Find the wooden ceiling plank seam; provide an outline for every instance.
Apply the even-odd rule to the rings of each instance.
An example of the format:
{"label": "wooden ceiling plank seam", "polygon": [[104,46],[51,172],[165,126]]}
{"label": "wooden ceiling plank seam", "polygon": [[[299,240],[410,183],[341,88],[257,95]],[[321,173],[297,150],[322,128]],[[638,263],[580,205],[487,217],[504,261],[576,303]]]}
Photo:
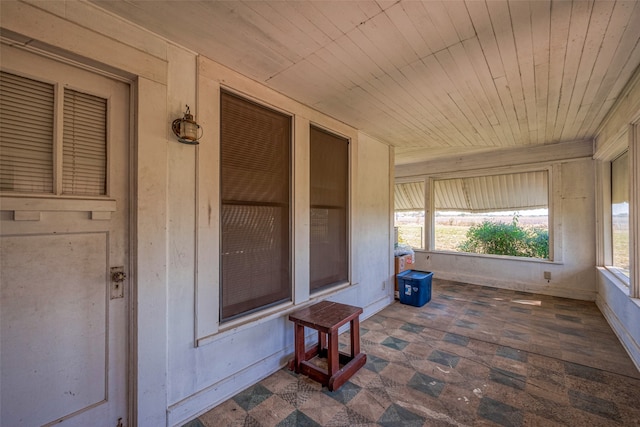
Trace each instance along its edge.
{"label": "wooden ceiling plank seam", "polygon": [[566,122],[561,137],[563,139],[570,139],[575,138],[579,125],[576,121],[578,111],[585,100],[584,96],[590,79],[595,78],[594,73],[597,58],[603,43],[603,37],[609,25],[612,10],[615,3],[611,2],[595,2],[590,17],[585,40],[585,45],[581,56],[576,79],[574,86],[574,96],[572,96],[566,118]]}
{"label": "wooden ceiling plank seam", "polygon": [[422,103],[426,103],[430,114],[438,120],[440,133],[444,139],[450,146],[457,145],[464,145],[459,141],[464,141],[464,137],[456,128],[452,134],[451,124],[452,116],[445,113],[433,102],[436,98],[432,92],[426,89],[433,87],[434,83],[428,70],[422,61],[411,64],[401,71],[404,76],[408,76],[409,80],[416,82],[415,86],[418,90],[423,91],[424,95]]}
{"label": "wooden ceiling plank seam", "polygon": [[278,74],[269,80],[271,86],[280,92],[291,85],[295,90],[290,91],[290,96],[308,105],[315,103],[318,99],[322,99],[328,90],[345,90],[346,88],[338,83],[331,73],[326,73],[322,68],[318,67],[310,61],[306,59],[301,61],[289,68],[284,72]]}
{"label": "wooden ceiling plank seam", "polygon": [[370,63],[375,64],[380,71],[379,73],[374,74],[374,79],[382,76],[397,68],[394,62],[388,58],[386,54],[378,47],[381,45],[370,39],[363,29],[367,25],[364,25],[351,32],[346,36],[350,38],[354,45],[358,47],[362,54]]}
{"label": "wooden ceiling plank seam", "polygon": [[554,137],[554,131],[558,118],[560,101],[564,71],[564,66],[569,36],[569,31],[572,6],[570,2],[553,2],[551,6],[550,47],[549,86],[548,92],[545,137],[545,143],[550,143],[555,142]]}
{"label": "wooden ceiling plank seam", "polygon": [[[368,67],[378,67],[351,39],[348,35],[340,39],[343,43],[333,43],[328,47],[335,54],[337,59],[341,61],[345,66],[350,68],[356,76],[356,84],[361,87],[375,99],[382,101],[386,106],[395,101],[389,99],[385,99],[386,95],[378,89],[370,85],[369,81],[375,81],[376,77],[370,74],[366,75],[357,75]],[[359,67],[351,68],[353,58],[361,59],[364,63]],[[406,121],[407,116],[397,116],[391,115],[387,112],[390,117],[395,117],[402,121]],[[364,87],[369,84],[369,91]],[[345,50],[350,48],[350,51]],[[381,75],[380,70],[378,73]]]}
{"label": "wooden ceiling plank seam", "polygon": [[438,135],[443,142],[450,146],[451,142],[447,142],[449,138],[446,131],[449,120],[443,114],[431,101],[431,94],[424,89],[428,86],[428,82],[422,82],[425,77],[424,72],[420,76],[416,71],[416,67],[423,67],[423,63],[419,62],[412,65],[407,66],[401,70],[398,70],[399,74],[405,79],[410,90],[411,94],[419,94],[423,95],[415,100],[424,108],[428,117],[433,133]]}
{"label": "wooden ceiling plank seam", "polygon": [[[475,131],[481,138],[485,145],[497,145],[497,136],[483,113],[478,103],[476,103],[471,90],[464,92],[472,96],[466,96],[456,89],[448,93],[450,97]],[[436,59],[442,68],[452,74],[458,84],[451,83],[452,87],[457,87],[461,84],[466,85],[465,73],[462,72],[457,65],[449,48],[441,51],[435,55]],[[468,75],[475,75],[472,70],[467,70]],[[466,89],[463,85],[462,89]]]}
{"label": "wooden ceiling plank seam", "polygon": [[442,68],[440,64],[434,56],[430,56],[421,61],[426,70],[426,75],[433,79],[432,88],[432,98],[438,101],[437,105],[444,116],[448,119],[451,124],[452,129],[455,128],[462,138],[460,141],[464,141],[464,145],[472,146],[474,141],[471,141],[467,135],[471,130],[468,122],[458,107],[451,99],[446,89],[450,88],[451,84],[446,73]]}
{"label": "wooden ceiling plank seam", "polygon": [[407,79],[401,70],[396,70],[389,75],[392,80],[402,88],[404,97],[403,98],[411,108],[408,110],[419,114],[413,114],[420,125],[422,131],[427,132],[433,137],[437,133],[443,141],[445,138],[445,134],[440,132],[437,126],[439,120],[437,116],[437,110],[432,111],[428,106],[415,96],[417,92],[413,86],[411,80]]}
{"label": "wooden ceiling plank seam", "polygon": [[[380,94],[377,98],[381,100],[380,95],[385,98],[384,102],[388,105],[395,105],[392,111],[400,111],[403,113],[400,117],[404,120],[411,120],[414,115],[411,111],[406,108],[405,103],[399,101],[398,99],[400,92],[396,90],[391,90],[389,85],[379,84],[383,80],[388,81],[389,77],[393,80],[388,73],[386,74],[382,74],[377,78],[369,79],[360,84],[364,87],[367,83],[371,88],[375,88],[375,92]],[[354,46],[361,46],[365,40],[358,40],[353,41]],[[368,59],[373,63],[375,62],[365,53]],[[362,39],[366,39],[365,35],[360,33],[362,38]],[[395,68],[392,68],[391,72],[399,71]],[[396,94],[396,96],[389,96],[390,92]],[[399,87],[398,83],[394,81],[394,86]],[[416,129],[421,129],[421,126],[417,126]],[[407,93],[403,89],[402,92]],[[375,97],[376,95],[372,92]]]}
{"label": "wooden ceiling plank seam", "polygon": [[412,1],[406,2],[400,2],[400,4],[412,22],[414,27],[421,35],[431,52],[436,52],[446,47],[446,44],[435,27],[426,8],[425,3]]}
{"label": "wooden ceiling plank seam", "polygon": [[463,41],[476,36],[476,32],[468,12],[466,8],[464,0],[451,0],[443,2],[449,18],[455,29],[459,40]]}
{"label": "wooden ceiling plank seam", "polygon": [[[360,8],[357,1],[344,1],[340,2],[340,7],[336,7],[335,3],[330,1],[326,2],[309,2],[314,4],[314,6],[344,34],[348,34],[360,25],[370,19],[370,17],[364,10]],[[377,6],[378,12],[382,12],[382,9]]]}
{"label": "wooden ceiling plank seam", "polygon": [[514,136],[512,141],[510,142],[510,146],[519,145],[522,143],[521,132],[515,108],[513,105],[513,101],[506,76],[502,76],[494,79],[494,80],[500,99],[500,101],[504,109],[507,119],[506,126],[509,126]]}
{"label": "wooden ceiling plank seam", "polygon": [[[371,43],[371,52],[374,48],[389,61],[393,68],[400,68],[406,64],[410,63],[419,59],[414,50],[406,41],[402,34],[398,30],[397,25],[391,21],[386,13],[381,13],[357,28]],[[364,50],[370,51],[368,48]]]}
{"label": "wooden ceiling plank seam", "polygon": [[536,106],[537,114],[537,138],[535,142],[539,144],[545,143],[545,138],[548,112],[547,111],[548,105],[547,101],[549,94],[550,47],[551,5],[549,0],[540,0],[530,4],[531,10],[532,30],[534,69]]}
{"label": "wooden ceiling plank seam", "polygon": [[475,29],[480,44],[493,79],[504,76],[505,72],[503,64],[501,60],[495,33],[492,24],[486,4],[483,2],[470,1],[465,3]]}
{"label": "wooden ceiling plank seam", "polygon": [[269,2],[278,6],[278,10],[288,17],[287,19],[299,26],[305,31],[309,31],[312,36],[324,47],[330,42],[344,35],[344,33],[328,18],[319,10],[315,7],[315,2]]}
{"label": "wooden ceiling plank seam", "polygon": [[307,34],[301,31],[292,23],[285,18],[283,13],[277,11],[272,8],[269,2],[265,2],[243,1],[242,4],[250,11],[249,20],[254,24],[262,28],[263,25],[271,29],[270,33],[274,40],[284,47],[291,48],[298,58],[291,58],[293,63],[305,58],[320,48],[321,46]]}
{"label": "wooden ceiling plank seam", "polygon": [[334,61],[340,61],[325,47],[323,47],[308,58],[308,60],[317,66],[330,73],[337,83],[345,90],[357,85],[356,81],[352,77],[354,76],[349,74],[351,70],[347,67],[343,66],[336,66]]}
{"label": "wooden ceiling plank seam", "polygon": [[332,72],[342,76],[348,83],[348,87],[357,87],[361,82],[373,77],[369,74],[365,74],[362,69],[362,67],[355,66],[351,60],[352,58],[345,48],[345,44],[352,43],[350,39],[343,35],[343,39],[339,42],[333,42],[317,52],[317,55],[323,58],[325,62],[330,63],[334,60],[338,62],[337,64],[330,66]]}
{"label": "wooden ceiling plank seam", "polygon": [[[500,134],[499,139],[501,143],[505,138],[501,127],[496,126],[499,122],[493,107],[489,101],[488,97],[481,83],[481,77],[478,70],[472,64],[464,43],[470,40],[464,40],[466,41],[450,47],[449,50],[458,70],[462,74],[458,77],[466,82],[467,87],[471,93],[474,101],[482,115],[493,129],[494,133]],[[473,39],[477,42],[477,38]],[[480,45],[476,45],[478,49]]]}
{"label": "wooden ceiling plank seam", "polygon": [[[633,4],[626,2],[617,2],[610,16],[606,30],[603,32],[604,36],[589,80],[585,89],[582,102],[574,120],[578,128],[577,134],[581,133],[580,130],[588,126],[586,120],[588,112],[592,110],[593,105],[602,102],[603,97],[599,98],[600,89],[605,83],[605,78],[613,64],[613,60],[622,40],[625,31],[633,14]],[[605,86],[607,93],[610,92],[611,84]]]}
{"label": "wooden ceiling plank seam", "polygon": [[484,2],[467,2],[466,5],[477,33],[479,42],[486,62],[488,64],[491,75],[504,115],[505,121],[502,126],[509,129],[512,136],[509,142],[511,146],[518,144],[520,140],[520,127],[517,121],[515,109],[506,81],[506,74],[500,53],[496,36],[487,6]]}
{"label": "wooden ceiling plank seam", "polygon": [[[284,45],[280,44],[280,48],[276,48],[268,41],[275,42],[277,40],[269,35],[273,32],[278,32],[277,28],[256,13],[241,2],[235,2],[231,5],[227,5],[227,17],[224,21],[226,25],[226,30],[231,34],[235,34],[238,39],[251,41],[248,45],[265,53],[262,55],[271,58],[281,58],[285,61],[278,61],[278,63],[292,65],[300,57],[296,55],[292,58],[285,55],[293,52]],[[242,32],[248,26],[258,32]],[[268,26],[270,31],[264,31],[263,26]],[[220,2],[220,7],[224,7],[226,3]]]}
{"label": "wooden ceiling plank seam", "polygon": [[[375,1],[356,1],[359,8],[365,15],[369,20],[373,19],[384,12],[384,8],[379,4]],[[364,21],[367,22],[369,21]]]}
{"label": "wooden ceiling plank seam", "polygon": [[504,135],[502,146],[508,146],[514,144],[515,138],[511,128],[495,82],[491,74],[489,66],[483,53],[482,48],[478,39],[464,40],[463,44],[466,53],[474,70],[477,75],[484,94],[483,99],[486,99],[488,104],[490,104],[497,122],[491,124],[500,132]]}
{"label": "wooden ceiling plank seam", "polygon": [[574,88],[578,75],[580,60],[585,44],[590,16],[593,8],[593,0],[588,1],[581,1],[572,3],[572,9],[569,27],[569,37],[567,43],[567,53],[565,57],[562,85],[557,119],[555,125],[553,136],[553,140],[561,140],[564,129],[571,100],[574,95]]}
{"label": "wooden ceiling plank seam", "polygon": [[373,80],[370,82],[362,82],[364,83],[360,86],[375,99],[379,101],[384,102],[387,107],[385,110],[390,116],[395,117],[398,121],[415,130],[420,130],[422,127],[418,124],[416,124],[413,115],[406,111],[405,106],[394,97],[388,96],[387,93],[389,88],[388,84],[389,76],[384,76],[380,79]]}
{"label": "wooden ceiling plank seam", "polygon": [[445,1],[429,1],[423,3],[425,9],[444,44],[443,49],[461,41],[446,8],[444,6]]}
{"label": "wooden ceiling plank seam", "polygon": [[528,144],[537,143],[538,138],[537,99],[534,58],[534,47],[532,21],[532,13],[529,2],[519,2],[516,7],[510,7],[517,60],[519,65],[521,82],[527,121],[527,129],[529,133]]}
{"label": "wooden ceiling plank seam", "polygon": [[452,63],[451,67],[455,72],[456,81],[464,83],[465,93],[469,94],[464,98],[472,111],[479,125],[483,128],[487,138],[485,142],[486,145],[500,146],[506,143],[505,137],[501,127],[497,126],[498,120],[491,106],[488,102],[482,87],[479,81],[479,77],[467,56],[466,51],[462,43],[459,43],[440,53],[438,58]]}
{"label": "wooden ceiling plank seam", "polygon": [[[640,2],[631,2],[634,7],[629,14],[629,20],[619,41],[605,75],[594,97],[594,100],[583,122],[587,124],[584,130],[579,134],[586,135],[593,134],[600,123],[593,124],[597,117],[604,117],[605,114],[600,113],[605,103],[610,105],[611,97],[613,96],[617,97],[621,91],[617,90],[623,85],[615,85],[622,80],[625,85],[630,76],[626,76],[623,72],[625,65],[630,62],[633,64],[633,46],[636,46],[640,38],[640,25],[633,25],[634,21],[636,23],[640,22]],[[630,2],[623,2],[625,5]]]}
{"label": "wooden ceiling plank seam", "polygon": [[335,54],[341,54],[340,56],[336,55],[341,60],[342,64],[350,68],[359,77],[358,81],[369,81],[379,77],[386,72],[364,51],[362,47],[358,45],[354,39],[358,40],[361,33],[347,34],[330,45],[335,46],[341,51],[333,50]]}
{"label": "wooden ceiling plank seam", "polygon": [[511,13],[509,3],[503,2],[490,2],[487,4],[490,17],[496,38],[500,56],[505,71],[505,75],[507,82],[506,88],[516,115],[517,125],[519,129],[519,142],[527,145],[529,136],[526,125],[526,110],[520,77],[521,71],[519,66],[515,44]]}
{"label": "wooden ceiling plank seam", "polygon": [[391,21],[396,27],[397,31],[401,34],[404,39],[412,48],[417,58],[420,58],[432,54],[432,52],[427,44],[406,13],[401,2],[397,2],[391,7],[385,10],[385,13]]}
{"label": "wooden ceiling plank seam", "polygon": [[380,78],[364,84],[363,87],[366,91],[368,85],[371,89],[372,93],[376,92],[386,99],[386,102],[392,112],[396,114],[401,120],[405,122],[413,128],[418,131],[424,128],[423,124],[420,123],[420,119],[407,109],[407,103],[402,100],[397,90],[393,91],[395,96],[391,96],[386,93],[389,91],[390,86],[398,86],[388,74]]}

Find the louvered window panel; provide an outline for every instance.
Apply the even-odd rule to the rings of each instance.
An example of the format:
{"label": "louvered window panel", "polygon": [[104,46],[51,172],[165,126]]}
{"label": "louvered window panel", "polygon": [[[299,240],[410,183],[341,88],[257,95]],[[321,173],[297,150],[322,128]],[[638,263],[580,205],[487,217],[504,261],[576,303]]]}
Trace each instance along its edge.
{"label": "louvered window panel", "polygon": [[31,193],[53,193],[53,136],[54,114],[54,85],[33,80],[5,72],[0,72],[0,191]]}
{"label": "louvered window panel", "polygon": [[106,182],[107,152],[106,147],[107,103],[106,99],[86,94],[65,88],[64,95],[63,155],[63,193],[77,195],[106,195]]}

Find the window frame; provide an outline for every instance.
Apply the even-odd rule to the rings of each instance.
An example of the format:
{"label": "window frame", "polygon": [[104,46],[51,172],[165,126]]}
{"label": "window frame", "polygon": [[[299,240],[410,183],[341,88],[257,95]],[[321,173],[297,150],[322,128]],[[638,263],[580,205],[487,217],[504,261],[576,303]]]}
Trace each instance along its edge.
{"label": "window frame", "polygon": [[[395,184],[422,183],[424,189],[423,194],[423,199],[424,205],[422,210],[423,212],[423,218],[421,222],[422,232],[421,247],[412,247],[412,249],[419,251],[424,251],[431,250],[427,242],[429,241],[429,234],[427,229],[428,217],[427,212],[428,210],[426,201],[429,200],[428,195],[430,193],[429,189],[430,183],[428,179],[424,177],[417,178],[413,177],[404,177],[400,178],[396,178],[394,184],[394,199],[395,197]],[[394,217],[393,221],[394,225],[394,229],[398,227],[395,224],[395,215],[396,211],[394,205]]]}
{"label": "window frame", "polygon": [[[471,257],[493,258],[528,262],[549,263],[562,263],[560,243],[561,239],[557,238],[561,231],[561,226],[555,223],[554,217],[562,217],[555,212],[561,208],[560,200],[555,200],[558,196],[553,192],[554,181],[558,180],[557,176],[559,172],[553,163],[511,166],[495,168],[470,169],[462,171],[437,173],[427,177],[427,183],[425,187],[425,199],[428,203],[425,215],[425,231],[427,247],[425,251],[442,254]],[[549,238],[548,242],[549,248],[549,259],[490,254],[483,254],[464,252],[441,250],[435,249],[435,180],[476,177],[534,172],[543,171],[547,173],[548,226]]]}
{"label": "window frame", "polygon": [[[634,132],[638,132],[638,126],[629,125],[622,128],[614,138],[612,143],[596,157],[597,163],[597,189],[598,195],[596,204],[596,211],[600,219],[600,224],[598,228],[596,247],[597,253],[597,266],[603,268],[629,296],[633,296],[635,291],[632,286],[634,274],[634,256],[633,252],[634,226],[633,222],[634,208],[633,204],[634,186],[633,178],[634,158],[634,152],[632,143],[634,136]],[[612,198],[612,162],[626,152],[629,156],[629,202],[629,244],[630,276],[628,277],[620,272],[613,264],[612,214],[611,210]]]}
{"label": "window frame", "polygon": [[[220,189],[219,210],[219,226],[220,250],[218,254],[220,258],[219,265],[219,324],[231,323],[235,320],[244,318],[253,314],[262,312],[272,307],[276,307],[292,303],[294,295],[293,259],[294,243],[293,217],[294,213],[293,198],[294,172],[293,168],[294,160],[293,148],[295,135],[294,130],[294,115],[271,106],[267,104],[225,88],[221,88],[218,100],[220,107],[220,124],[219,135],[220,141],[218,153],[220,163],[218,185]],[[223,278],[223,230],[222,211],[225,204],[223,200],[222,188],[224,179],[222,161],[222,102],[225,94],[247,103],[252,104],[262,110],[277,114],[287,118],[289,123],[288,136],[288,181],[287,190],[288,194],[286,211],[288,216],[286,222],[288,227],[287,238],[287,259],[286,259],[288,283],[289,288],[287,297],[258,306],[227,317],[223,319],[223,302],[222,295],[224,287]],[[254,201],[245,204],[256,207],[267,207],[274,204]]]}
{"label": "window frame", "polygon": [[[6,67],[2,67],[2,71],[22,78],[53,86],[53,105],[52,160],[52,190],[48,192],[31,192],[7,190],[0,190],[0,197],[16,205],[21,211],[35,203],[49,210],[69,210],[63,205],[69,200],[76,200],[80,204],[91,206],[96,206],[95,211],[103,211],[112,199],[110,195],[110,176],[112,152],[112,142],[109,128],[113,120],[112,102],[108,93],[100,90],[103,86],[91,85],[94,81],[79,86],[72,84],[58,74],[44,76],[40,70],[32,75]],[[103,100],[105,105],[105,148],[105,161],[104,194],[66,193],[63,188],[64,170],[64,144],[65,94],[70,91]],[[129,84],[128,80],[109,75],[107,77]],[[61,65],[74,67],[76,65],[62,60]],[[105,73],[93,70],[101,79]],[[26,203],[18,203],[22,200]],[[113,210],[109,206],[108,211]]]}
{"label": "window frame", "polygon": [[[359,283],[360,271],[352,262],[358,255],[358,248],[352,246],[353,220],[358,207],[354,202],[357,198],[358,188],[353,186],[358,172],[358,148],[360,144],[358,131],[351,127],[267,88],[251,80],[220,67],[206,58],[198,58],[198,95],[195,103],[198,123],[206,130],[200,144],[196,146],[194,178],[196,183],[195,218],[194,230],[196,243],[195,254],[194,330],[193,347],[200,347],[224,340],[236,332],[282,318],[288,313],[314,301],[336,295]],[[293,119],[292,164],[292,214],[291,218],[292,278],[293,301],[286,302],[222,323],[219,319],[220,278],[219,273],[220,234],[218,225],[220,221],[220,187],[218,182],[220,170],[219,146],[220,106],[219,98],[221,89],[279,112],[290,115]],[[309,129],[311,123],[334,134],[345,137],[350,141],[349,150],[348,242],[349,281],[310,295],[309,289],[309,143]],[[182,105],[176,105],[173,116],[181,113]]]}
{"label": "window frame", "polygon": [[[346,150],[346,156],[347,170],[345,171],[346,177],[346,186],[344,211],[345,217],[345,236],[344,247],[345,253],[346,277],[344,280],[340,280],[312,289],[311,288],[311,280],[309,280],[309,292],[310,296],[315,297],[321,295],[334,289],[339,286],[351,283],[351,220],[352,216],[351,211],[351,196],[352,184],[351,177],[352,171],[351,152],[352,142],[350,138],[326,127],[314,122],[309,122],[309,137],[308,141],[309,149],[309,175],[311,175],[311,146],[312,142],[311,137],[311,131],[314,127],[318,132],[323,132],[331,136],[344,141],[347,145]],[[309,176],[309,227],[311,227],[311,210],[313,206],[311,202],[311,176]],[[311,228],[309,228],[309,242],[311,239]],[[310,244],[309,246],[309,258],[311,258]]]}
{"label": "window frame", "polygon": [[[609,191],[607,192],[608,198],[608,208],[607,223],[605,226],[605,245],[607,246],[605,262],[605,268],[619,280],[623,286],[630,288],[630,276],[625,275],[620,267],[614,265],[614,259],[615,255],[614,251],[613,224],[613,214],[612,210],[613,202],[613,163],[621,157],[627,154],[628,170],[629,174],[626,179],[630,180],[631,176],[631,156],[628,147],[607,162],[608,179],[607,182]],[[629,229],[629,259],[631,255],[630,249],[631,243],[631,229]],[[628,196],[630,199],[631,192],[629,187],[629,192]],[[630,224],[630,213],[629,211],[629,226]]]}

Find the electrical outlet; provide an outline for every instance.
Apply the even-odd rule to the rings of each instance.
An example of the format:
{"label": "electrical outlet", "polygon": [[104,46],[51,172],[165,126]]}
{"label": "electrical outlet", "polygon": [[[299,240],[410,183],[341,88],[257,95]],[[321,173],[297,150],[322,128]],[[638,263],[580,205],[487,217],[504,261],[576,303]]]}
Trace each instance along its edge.
{"label": "electrical outlet", "polygon": [[544,274],[544,279],[547,280],[551,280],[551,272],[547,271],[545,271]]}

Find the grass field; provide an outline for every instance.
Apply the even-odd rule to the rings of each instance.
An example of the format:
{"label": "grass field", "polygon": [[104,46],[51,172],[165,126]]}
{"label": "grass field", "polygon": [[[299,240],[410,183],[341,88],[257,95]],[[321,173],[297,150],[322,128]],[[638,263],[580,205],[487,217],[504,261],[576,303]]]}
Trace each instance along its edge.
{"label": "grass field", "polygon": [[[435,250],[448,250],[455,251],[458,245],[464,241],[466,237],[466,233],[470,226],[436,224],[436,241]],[[422,228],[418,226],[398,226],[398,237],[399,243],[404,243],[416,248],[422,248]]]}

